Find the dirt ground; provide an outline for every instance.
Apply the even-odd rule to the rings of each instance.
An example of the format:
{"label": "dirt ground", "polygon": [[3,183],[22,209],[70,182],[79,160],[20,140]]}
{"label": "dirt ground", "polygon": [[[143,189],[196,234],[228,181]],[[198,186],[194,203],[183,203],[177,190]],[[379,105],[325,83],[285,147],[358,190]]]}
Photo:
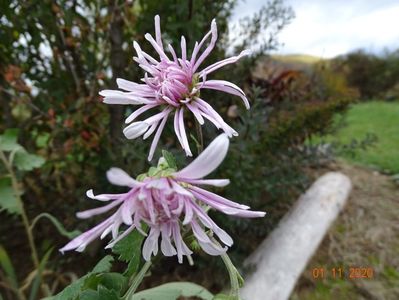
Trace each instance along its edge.
{"label": "dirt ground", "polygon": [[[332,165],[331,169],[343,172],[351,178],[353,186],[351,194],[346,206],[330,230],[302,275],[290,299],[295,300],[327,300],[331,299],[344,300],[360,299],[381,300],[399,300],[399,186],[391,177],[366,168],[351,165],[341,162]],[[359,272],[350,268],[361,268]],[[334,277],[333,268],[335,268],[335,279]],[[324,172],[320,171],[320,175]]]}

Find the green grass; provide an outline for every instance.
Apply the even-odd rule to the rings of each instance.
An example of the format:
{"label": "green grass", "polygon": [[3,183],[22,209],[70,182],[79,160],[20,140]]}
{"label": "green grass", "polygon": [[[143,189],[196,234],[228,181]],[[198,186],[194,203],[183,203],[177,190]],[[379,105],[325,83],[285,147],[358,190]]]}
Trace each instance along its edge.
{"label": "green grass", "polygon": [[392,102],[373,101],[352,105],[345,117],[346,126],[340,129],[332,136],[328,136],[322,140],[333,141],[337,141],[342,143],[349,144],[352,139],[363,140],[368,133],[375,134],[378,139],[376,143],[366,150],[356,150],[354,158],[348,154],[343,154],[343,158],[352,162],[377,168],[384,171],[395,173],[399,173],[399,102]]}

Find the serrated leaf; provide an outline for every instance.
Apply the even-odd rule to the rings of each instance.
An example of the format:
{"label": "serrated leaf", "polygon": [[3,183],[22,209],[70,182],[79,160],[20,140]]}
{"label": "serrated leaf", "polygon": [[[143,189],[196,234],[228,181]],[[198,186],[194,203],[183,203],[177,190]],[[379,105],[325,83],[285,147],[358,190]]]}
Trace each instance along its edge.
{"label": "serrated leaf", "polygon": [[[128,263],[128,265],[125,275],[129,276],[136,272],[138,268],[140,263],[141,253],[141,247],[144,237],[141,233],[137,231],[133,231],[115,245],[112,249],[113,253],[119,255],[119,260],[123,261]],[[143,225],[143,230],[147,230],[146,229]]]}
{"label": "serrated leaf", "polygon": [[131,300],[140,300],[144,299],[159,300],[175,300],[181,297],[196,297],[200,299],[207,300],[212,300],[214,297],[210,292],[203,287],[199,285],[193,283],[187,282],[173,282],[164,284],[157,287],[145,290],[137,293],[132,296]]}
{"label": "serrated leaf", "polygon": [[120,293],[126,288],[127,282],[127,278],[122,275],[123,274],[115,273],[105,273],[100,276],[100,280],[99,283],[100,284],[110,290],[112,290],[116,291]]}
{"label": "serrated leaf", "polygon": [[16,167],[20,170],[25,171],[29,171],[35,169],[33,168],[38,168],[42,166],[43,165],[45,161],[43,157],[33,154],[31,154],[22,149],[15,154],[14,160],[13,162]]}
{"label": "serrated leaf", "polygon": [[21,212],[21,208],[19,204],[14,191],[12,187],[11,180],[8,178],[1,178],[0,181],[0,211],[5,210],[6,210],[10,213],[16,213],[20,214]]}
{"label": "serrated leaf", "polygon": [[114,260],[111,255],[107,255],[97,263],[97,265],[93,268],[92,272],[90,272],[72,283],[61,292],[53,297],[49,297],[42,300],[73,300],[81,294],[86,282],[89,281],[92,276],[97,276],[98,273],[106,272],[110,270],[112,261]]}
{"label": "serrated leaf", "polygon": [[168,164],[169,167],[175,169],[176,171],[177,167],[176,161],[173,155],[169,152],[165,150],[162,150],[162,154]]}
{"label": "serrated leaf", "polygon": [[99,261],[95,267],[93,268],[92,273],[96,273],[95,274],[106,272],[110,270],[112,266],[112,261],[113,263],[114,259],[111,255],[107,255]]}
{"label": "serrated leaf", "polygon": [[85,281],[91,274],[89,273],[84,276],[73,282],[62,291],[58,294],[52,297],[49,297],[42,300],[73,300],[77,297],[78,297],[81,292],[81,288],[83,287]]}
{"label": "serrated leaf", "polygon": [[8,129],[1,135],[0,136],[0,150],[5,151],[14,151],[20,148],[22,148],[17,142],[18,135],[19,129]]}

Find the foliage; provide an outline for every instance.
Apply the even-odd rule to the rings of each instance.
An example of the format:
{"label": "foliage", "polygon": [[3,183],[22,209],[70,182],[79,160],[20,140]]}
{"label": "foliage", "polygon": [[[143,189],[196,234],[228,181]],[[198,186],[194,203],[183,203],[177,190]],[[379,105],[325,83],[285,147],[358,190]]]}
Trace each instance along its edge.
{"label": "foliage", "polygon": [[387,51],[380,55],[371,54],[363,50],[357,50],[334,60],[337,70],[343,74],[347,79],[349,85],[359,90],[361,98],[367,100],[382,97],[389,99],[393,99],[398,98],[399,94],[395,93],[395,88],[399,83],[399,50],[393,51]]}
{"label": "foliage", "polygon": [[137,272],[140,264],[141,254],[141,247],[144,237],[141,233],[137,231],[133,231],[127,236],[116,244],[112,249],[114,253],[119,255],[118,260],[123,261],[128,263],[127,269],[126,269],[124,274],[127,276],[131,276]]}
{"label": "foliage", "polygon": [[192,283],[186,282],[171,282],[151,289],[145,290],[136,294],[132,298],[132,300],[150,299],[155,300],[173,300],[178,299],[181,297],[194,297],[205,300],[210,300],[215,299],[211,293],[201,286]]}
{"label": "foliage", "polygon": [[0,154],[3,168],[8,175],[8,177],[0,178],[0,211],[4,209],[11,213],[21,214],[21,206],[18,199],[22,194],[24,192],[18,188],[17,183],[11,174],[11,169],[14,167],[21,171],[30,171],[35,168],[41,167],[45,161],[42,157],[27,152],[17,141],[18,133],[18,129],[7,129],[0,137]]}

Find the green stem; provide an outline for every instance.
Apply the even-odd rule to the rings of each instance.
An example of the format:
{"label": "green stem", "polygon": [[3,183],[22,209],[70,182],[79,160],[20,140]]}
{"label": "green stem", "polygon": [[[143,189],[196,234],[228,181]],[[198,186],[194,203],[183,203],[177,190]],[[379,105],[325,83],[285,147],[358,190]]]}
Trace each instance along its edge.
{"label": "green stem", "polygon": [[[242,278],[238,271],[232,262],[230,258],[227,253],[225,253],[221,255],[221,257],[225,265],[229,275],[231,288],[230,295],[231,296],[235,299],[240,300],[239,293],[240,286],[239,279],[243,280],[242,279]],[[221,246],[217,240],[211,236],[211,240],[216,244],[221,247]]]}
{"label": "green stem", "polygon": [[15,196],[17,200],[18,205],[20,206],[22,219],[28,239],[29,244],[32,252],[32,260],[35,268],[37,269],[39,266],[39,260],[34,240],[33,234],[30,228],[29,220],[26,213],[22,200],[20,196],[20,192],[18,182],[16,176],[3,151],[0,151],[0,158],[3,162],[6,168],[10,175]]}
{"label": "green stem", "polygon": [[149,269],[152,264],[152,262],[151,261],[147,261],[139,272],[134,279],[131,285],[126,293],[123,297],[124,300],[130,300],[133,295],[142,281],[145,275]]}
{"label": "green stem", "polygon": [[230,279],[231,289],[230,295],[236,298],[237,299],[239,299],[239,283],[237,275],[238,272],[231,260],[227,254],[228,253],[225,253],[221,255],[221,257],[228,271]]}

